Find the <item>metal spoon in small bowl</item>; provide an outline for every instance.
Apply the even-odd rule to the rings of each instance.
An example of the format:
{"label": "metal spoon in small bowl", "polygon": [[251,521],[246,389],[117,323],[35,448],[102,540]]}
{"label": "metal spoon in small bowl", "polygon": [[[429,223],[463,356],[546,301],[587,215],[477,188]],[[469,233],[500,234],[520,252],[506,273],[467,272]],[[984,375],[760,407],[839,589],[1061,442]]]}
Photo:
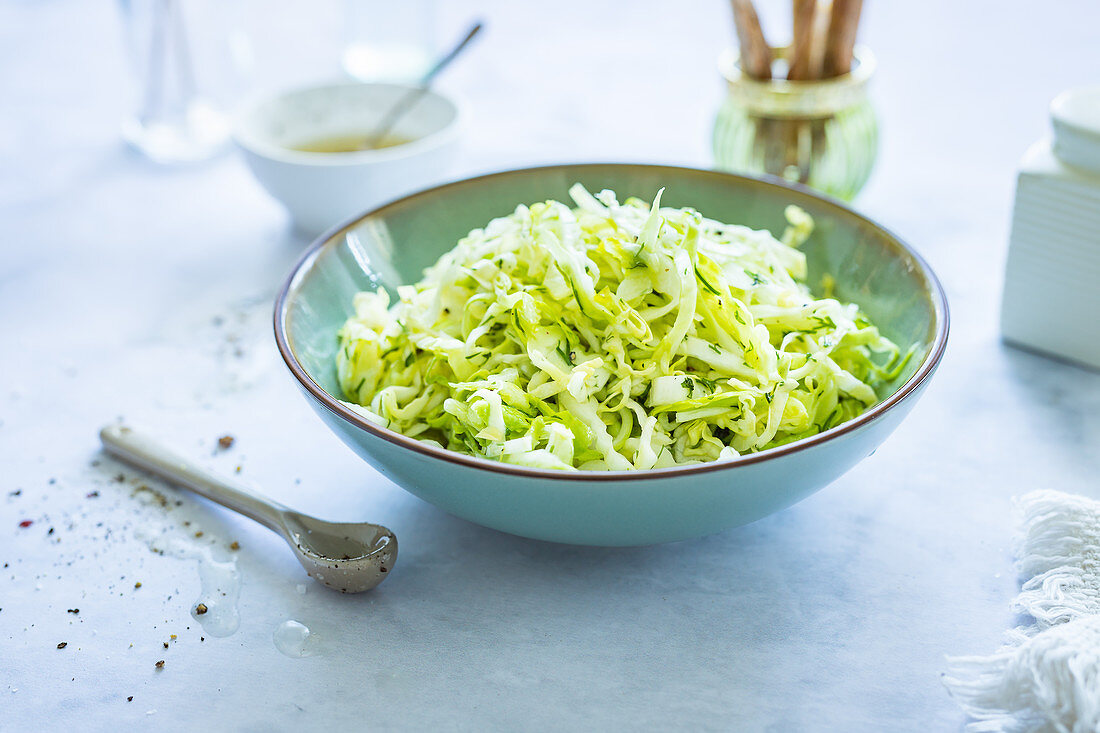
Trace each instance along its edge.
{"label": "metal spoon in small bowl", "polygon": [[396,561],[398,549],[396,536],[384,526],[366,523],[333,523],[306,516],[220,477],[173,453],[148,437],[126,426],[110,424],[99,432],[105,451],[113,455],[252,519],[281,535],[293,549],[298,560],[309,575],[328,587],[343,593],[357,593],[372,589],[384,580]]}
{"label": "metal spoon in small bowl", "polygon": [[417,86],[406,91],[391,107],[365,138],[366,143],[365,149],[375,148],[390,132],[394,126],[411,108],[416,102],[428,92],[434,77],[450,64],[482,29],[482,22],[476,22],[469,30],[461,41],[431,67],[418,82]]}

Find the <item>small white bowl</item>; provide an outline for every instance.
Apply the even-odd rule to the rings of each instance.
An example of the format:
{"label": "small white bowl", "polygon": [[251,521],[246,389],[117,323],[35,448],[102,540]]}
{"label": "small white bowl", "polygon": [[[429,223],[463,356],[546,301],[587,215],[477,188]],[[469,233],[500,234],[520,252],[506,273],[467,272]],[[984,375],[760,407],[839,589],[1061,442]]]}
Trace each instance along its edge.
{"label": "small white bowl", "polygon": [[233,138],[244,153],[248,165],[262,186],[288,209],[297,227],[306,234],[316,234],[354,215],[385,202],[447,178],[457,145],[461,116],[457,104],[430,90],[393,126],[392,135],[412,141],[388,148],[341,153],[304,152],[293,148],[326,139],[369,134],[376,122],[412,87],[396,84],[351,82],[321,85],[284,92],[252,102],[237,116]]}

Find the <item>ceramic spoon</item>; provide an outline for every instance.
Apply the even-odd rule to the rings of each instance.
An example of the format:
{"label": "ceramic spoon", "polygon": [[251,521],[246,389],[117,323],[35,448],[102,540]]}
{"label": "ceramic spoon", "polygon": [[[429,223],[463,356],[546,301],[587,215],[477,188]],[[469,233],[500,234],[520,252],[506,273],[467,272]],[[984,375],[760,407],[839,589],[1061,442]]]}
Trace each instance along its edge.
{"label": "ceramic spoon", "polygon": [[113,425],[102,428],[99,435],[107,452],[209,499],[260,523],[279,534],[286,540],[309,575],[330,588],[345,593],[355,593],[372,589],[384,580],[396,561],[398,549],[396,536],[384,526],[367,523],[333,523],[306,516],[220,477],[173,453],[146,436],[125,426]]}

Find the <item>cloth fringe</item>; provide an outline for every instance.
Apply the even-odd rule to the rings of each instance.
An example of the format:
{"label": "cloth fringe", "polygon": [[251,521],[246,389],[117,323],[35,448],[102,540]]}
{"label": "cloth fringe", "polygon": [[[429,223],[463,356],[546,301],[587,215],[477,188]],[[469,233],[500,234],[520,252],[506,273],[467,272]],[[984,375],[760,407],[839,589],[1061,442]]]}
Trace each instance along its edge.
{"label": "cloth fringe", "polygon": [[1100,502],[1055,491],[1045,490],[1028,493],[1017,501],[1022,530],[1016,549],[1019,576],[1025,580],[1011,608],[1034,617],[1035,624],[1010,631],[1005,646],[992,655],[948,657],[943,682],[964,711],[975,720],[966,726],[969,733],[1020,733],[1024,731],[1068,733],[1097,733],[1100,729]]}
{"label": "cloth fringe", "polygon": [[1014,610],[1032,615],[1040,630],[1070,621],[1083,615],[1100,614],[1100,502],[1055,491],[1043,490],[1027,494],[1017,501],[1017,507],[1022,516],[1023,531],[1017,545],[1017,568],[1021,578],[1027,578],[1013,605]]}

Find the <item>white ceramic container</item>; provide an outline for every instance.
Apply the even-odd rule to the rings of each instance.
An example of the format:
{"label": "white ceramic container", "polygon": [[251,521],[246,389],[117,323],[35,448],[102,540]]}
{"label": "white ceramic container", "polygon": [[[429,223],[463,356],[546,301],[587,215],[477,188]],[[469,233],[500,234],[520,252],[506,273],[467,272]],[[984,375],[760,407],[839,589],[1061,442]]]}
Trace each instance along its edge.
{"label": "white ceramic container", "polygon": [[1100,369],[1100,86],[1067,91],[1055,99],[1051,106],[1053,136],[1033,144],[1020,164],[1007,263],[1002,308],[1002,333],[1009,342]]}
{"label": "white ceramic container", "polygon": [[458,142],[461,117],[457,104],[435,92],[427,92],[395,125],[392,135],[412,142],[388,148],[338,153],[304,152],[293,148],[325,139],[368,134],[377,122],[410,87],[396,84],[335,83],[293,90],[262,98],[245,106],[234,124],[234,137],[254,175],[264,188],[286,207],[300,231],[313,235],[368,209],[447,178]]}

